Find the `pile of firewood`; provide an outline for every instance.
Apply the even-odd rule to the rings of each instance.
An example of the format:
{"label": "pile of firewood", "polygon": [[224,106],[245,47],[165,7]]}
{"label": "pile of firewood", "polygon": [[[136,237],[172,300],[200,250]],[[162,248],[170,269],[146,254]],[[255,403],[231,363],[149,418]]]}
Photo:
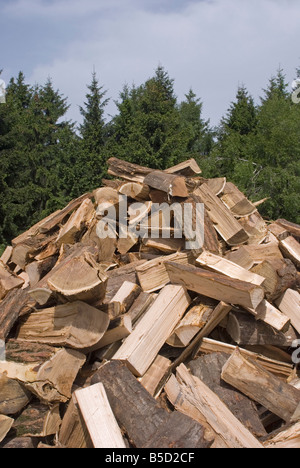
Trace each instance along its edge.
{"label": "pile of firewood", "polygon": [[[52,214],[12,241],[0,259],[0,447],[133,448],[239,448],[300,447],[300,378],[296,368],[300,358],[300,243],[300,227],[285,220],[266,222],[258,211],[260,203],[252,203],[226,178],[204,179],[196,162],[192,159],[165,171],[156,171],[113,158],[108,161],[110,180],[103,180],[102,187],[71,202],[63,209]],[[155,218],[158,235],[134,235],[130,229],[122,236],[121,204],[127,199],[126,215],[129,226],[150,226]],[[193,208],[190,229],[184,229],[179,237],[176,215],[167,208],[175,203],[178,208],[188,205]],[[196,225],[199,205],[203,207],[203,243],[198,247],[186,248],[192,236],[191,228]],[[112,235],[100,237],[101,222]],[[106,223],[112,213],[117,214],[111,223]]]}

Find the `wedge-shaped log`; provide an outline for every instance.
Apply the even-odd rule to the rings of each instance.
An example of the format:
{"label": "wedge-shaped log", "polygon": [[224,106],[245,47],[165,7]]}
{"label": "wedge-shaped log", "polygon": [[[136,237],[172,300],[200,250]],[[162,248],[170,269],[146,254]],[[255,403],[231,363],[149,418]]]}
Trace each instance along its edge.
{"label": "wedge-shaped log", "polygon": [[0,263],[0,300],[4,298],[11,290],[22,287],[24,283],[24,280],[18,277],[14,274],[1,262]]}
{"label": "wedge-shaped log", "polygon": [[206,422],[221,439],[227,448],[264,448],[260,443],[250,432],[233,414],[217,395],[199,379],[194,376],[193,377],[183,363],[177,369],[178,392],[174,392],[171,388],[166,387],[167,396],[171,395],[171,402],[177,406],[184,399],[188,400],[189,406],[193,407],[195,411],[194,415],[198,414],[198,420]]}
{"label": "wedge-shaped log", "polygon": [[241,353],[238,347],[235,352],[227,362],[223,368],[222,373],[222,379],[226,382],[239,390],[250,398],[259,403],[273,413],[288,423],[294,414],[300,401],[300,391],[290,385],[275,377],[254,361],[244,358]]}
{"label": "wedge-shaped log", "polygon": [[214,224],[215,228],[228,245],[233,246],[242,244],[248,241],[249,237],[245,231],[226,206],[222,202],[212,191],[206,183],[201,186],[193,193],[198,197],[199,197],[204,204],[209,216]]}
{"label": "wedge-shaped log", "polygon": [[185,178],[171,174],[161,171],[154,171],[147,175],[144,180],[144,183],[152,188],[165,192],[172,197],[180,197],[184,198],[189,196],[185,181]]}
{"label": "wedge-shaped log", "polygon": [[281,297],[276,300],[276,304],[280,310],[288,317],[290,318],[292,324],[296,330],[300,333],[300,294],[296,291],[291,289],[287,289],[287,290]]}
{"label": "wedge-shaped log", "polygon": [[82,231],[86,225],[90,223],[95,213],[94,205],[90,199],[85,199],[82,203],[78,209],[72,214],[66,224],[62,228],[59,234],[56,242],[59,246],[63,244],[74,244],[77,240],[78,236]]}
{"label": "wedge-shaped log", "polygon": [[106,313],[79,301],[73,303],[69,303],[33,313],[26,318],[24,323],[20,325],[16,338],[40,343],[44,343],[55,346],[64,346],[76,349],[82,349],[91,347],[97,343],[103,337],[109,326],[109,319]]}
{"label": "wedge-shaped log", "polygon": [[265,278],[249,271],[230,261],[217,255],[215,255],[209,252],[204,252],[197,258],[196,262],[198,265],[229,277],[257,285],[262,286],[265,281]]}
{"label": "wedge-shaped log", "polygon": [[107,277],[104,271],[102,271],[100,267],[97,269],[92,266],[87,260],[87,259],[84,255],[76,258],[73,258],[68,261],[48,278],[48,285],[52,291],[60,293],[70,301],[75,301],[77,300],[92,303],[100,300],[104,298],[106,290]]}
{"label": "wedge-shaped log", "polygon": [[126,313],[132,305],[135,300],[139,295],[142,289],[136,284],[128,281],[125,281],[114,297],[110,301],[107,306],[107,311],[110,319],[112,320],[116,318],[121,315]]}
{"label": "wedge-shaped log", "polygon": [[300,238],[300,225],[293,223],[290,222],[284,219],[279,219],[275,222],[278,224],[283,227],[287,230],[293,235],[299,238]]}
{"label": "wedge-shaped log", "polygon": [[102,383],[98,383],[86,388],[75,391],[75,397],[78,405],[94,446],[94,448],[106,448],[121,449],[126,447],[122,434],[111,408],[104,387]]}
{"label": "wedge-shaped log", "polygon": [[20,289],[10,291],[4,299],[0,303],[0,339],[5,340],[18,319],[21,316],[32,311],[35,304],[35,300],[30,297],[27,291]]}
{"label": "wedge-shaped log", "polygon": [[153,304],[145,314],[131,335],[125,341],[114,357],[114,359],[124,361],[135,375],[140,377],[143,376],[155,359],[159,351],[171,333],[174,328],[183,316],[191,301],[189,296],[183,286],[169,285],[162,290]]}
{"label": "wedge-shaped log", "polygon": [[165,170],[166,173],[171,174],[179,174],[188,177],[194,176],[202,173],[202,171],[196,161],[192,157],[192,159],[182,162],[177,165],[172,167]]}
{"label": "wedge-shaped log", "polygon": [[6,436],[9,432],[13,425],[14,421],[14,419],[4,415],[0,415],[0,442],[2,442],[5,438]]}
{"label": "wedge-shaped log", "polygon": [[187,289],[197,293],[220,301],[224,301],[228,303],[256,309],[264,298],[264,291],[261,287],[242,281],[225,277],[222,275],[191,266],[179,265],[172,262],[167,262],[166,265],[171,282],[184,285]]}
{"label": "wedge-shaped log", "polygon": [[278,331],[282,331],[287,329],[290,323],[290,318],[275,307],[275,306],[264,299],[261,303],[255,310],[250,308],[246,308],[248,312],[255,316],[256,320],[263,321],[265,324],[269,325]]}
{"label": "wedge-shaped log", "polygon": [[79,409],[75,403],[75,398],[71,398],[68,404],[67,408],[63,417],[61,427],[58,436],[58,441],[61,446],[68,448],[93,448],[93,444],[91,440],[87,429],[85,424],[82,424],[82,418]]}
{"label": "wedge-shaped log", "polygon": [[234,184],[228,181],[225,185],[221,198],[226,207],[231,210],[232,214],[238,217],[248,216],[252,214],[256,211],[256,208]]}
{"label": "wedge-shaped log", "polygon": [[156,390],[161,380],[171,365],[171,361],[163,356],[159,355],[157,357],[146,373],[139,381],[143,386],[152,396],[156,397]]}
{"label": "wedge-shaped log", "polygon": [[300,245],[293,236],[290,236],[280,242],[280,248],[283,253],[285,257],[289,258],[296,266],[299,270],[300,266]]}

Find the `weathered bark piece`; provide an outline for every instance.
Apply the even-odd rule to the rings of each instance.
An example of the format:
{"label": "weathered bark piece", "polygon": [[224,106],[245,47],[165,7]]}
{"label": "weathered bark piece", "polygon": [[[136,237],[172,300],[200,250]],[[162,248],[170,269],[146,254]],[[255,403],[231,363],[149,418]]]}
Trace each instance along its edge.
{"label": "weathered bark piece", "polygon": [[186,311],[191,301],[189,296],[184,288],[180,286],[169,285],[162,290],[153,304],[143,317],[130,336],[125,341],[114,357],[114,359],[125,361],[132,372],[139,377],[143,376],[155,359],[159,351],[174,328]]}
{"label": "weathered bark piece", "polygon": [[[240,348],[241,354],[247,359],[249,358],[260,364],[264,369],[277,376],[281,379],[286,380],[291,374],[293,370],[293,366],[285,362],[278,361],[258,353]],[[203,338],[196,357],[203,354],[209,354],[217,352],[228,354],[230,357],[236,350],[236,346],[227,343],[221,342],[208,338]]]}
{"label": "weathered bark piece", "polygon": [[167,342],[170,346],[179,347],[186,347],[192,340],[209,321],[215,309],[214,305],[203,302],[193,307],[187,313],[175,329],[170,337],[168,338]]}
{"label": "weathered bark piece", "polygon": [[240,245],[246,242],[249,238],[245,231],[229,210],[215,194],[210,189],[206,183],[201,186],[193,193],[198,197],[199,197],[204,204],[210,218],[214,225],[216,230],[230,247],[231,246]]}
{"label": "weathered bark piece", "polygon": [[180,389],[184,396],[197,410],[200,414],[220,437],[229,448],[264,448],[259,442],[250,432],[232,413],[216,394],[199,379],[191,375],[185,365],[181,364],[176,371],[177,379],[180,385]]}
{"label": "weathered bark piece", "polygon": [[283,227],[287,230],[293,235],[299,238],[300,238],[300,225],[293,223],[290,222],[284,219],[279,219],[275,222],[278,224]]}
{"label": "weathered bark piece", "polygon": [[220,301],[224,301],[228,303],[256,309],[264,298],[264,290],[259,286],[253,285],[250,283],[226,277],[222,275],[195,267],[182,265],[172,262],[166,262],[166,266],[171,282],[184,285],[187,289],[197,293]]}
{"label": "weathered bark piece", "polygon": [[64,346],[76,349],[82,349],[91,347],[98,343],[108,329],[109,321],[107,314],[82,302],[77,301],[73,303],[69,303],[36,312],[25,318],[24,322],[20,324],[17,334],[17,338],[34,342],[45,343],[54,346]]}
{"label": "weathered bark piece", "polygon": [[9,270],[7,266],[0,261],[0,300],[1,300],[12,290],[17,288],[17,289],[22,287],[24,283],[24,280],[20,278]]}
{"label": "weathered bark piece", "polygon": [[289,236],[280,242],[280,248],[286,258],[289,258],[295,265],[299,270],[300,266],[300,245],[293,236]]}
{"label": "weathered bark piece", "polygon": [[259,416],[257,409],[254,403],[245,396],[234,389],[223,381],[222,382],[221,375],[222,369],[228,359],[228,355],[221,353],[214,353],[200,357],[197,359],[190,362],[188,366],[192,374],[198,378],[214,392],[245,427],[256,437],[262,437],[267,435]]}
{"label": "weathered bark piece", "polygon": [[165,192],[172,197],[178,197],[185,198],[189,196],[185,181],[185,177],[178,176],[161,171],[153,171],[144,178],[144,183],[152,188]]}
{"label": "weathered bark piece", "polygon": [[77,390],[74,395],[94,446],[94,448],[114,448],[121,449],[126,447],[122,434],[110,406],[104,387],[102,383],[98,383],[89,387]]}
{"label": "weathered bark piece", "polygon": [[265,448],[270,449],[293,449],[300,448],[300,422],[297,423],[288,427],[284,428],[279,432],[274,435],[272,434],[264,443]]}
{"label": "weathered bark piece", "polygon": [[196,161],[192,158],[177,165],[169,168],[165,170],[166,173],[171,174],[179,174],[183,176],[188,177],[194,176],[202,173],[202,171]]}
{"label": "weathered bark piece", "polygon": [[220,198],[227,207],[231,211],[233,215],[239,217],[248,216],[252,214],[257,211],[257,209],[233,183],[227,182],[223,190],[223,192]]}
{"label": "weathered bark piece", "polygon": [[63,243],[68,244],[73,244],[77,242],[79,234],[81,233],[85,226],[87,226],[91,221],[95,213],[94,205],[90,199],[85,199],[82,203],[78,209],[72,214],[67,222],[61,229],[56,242],[57,242],[58,246],[62,245]]}
{"label": "weathered bark piece", "polygon": [[10,361],[4,362],[0,362],[0,373],[6,373],[8,378],[15,379],[23,384],[42,401],[46,403],[65,402],[71,397],[71,389],[74,381],[80,369],[85,362],[86,358],[84,355],[75,350],[68,349],[61,349],[54,354],[51,358],[40,366],[37,362],[30,364],[23,364]]}
{"label": "weathered bark piece", "polygon": [[48,285],[52,291],[60,293],[70,301],[83,301],[89,303],[93,303],[104,298],[106,290],[107,276],[100,266],[96,269],[91,265],[86,256],[82,256],[75,258],[73,258],[66,263],[48,278]]}
{"label": "weathered bark piece", "polygon": [[[168,440],[161,441],[169,447],[173,447],[174,442],[178,439],[178,429],[182,424],[187,424],[187,419],[184,415],[180,416],[175,425],[172,422],[172,415],[162,408],[159,404],[131,373],[124,363],[117,361],[110,361],[100,368],[95,374],[92,379],[92,384],[100,382],[104,385],[111,408],[121,429],[126,432],[132,444],[137,448],[142,448],[152,446],[151,440],[155,440],[156,433],[163,427],[163,432],[166,433],[166,424],[168,427]],[[179,448],[184,448],[209,447],[208,443],[204,438],[204,431],[199,428],[199,424],[194,421],[193,427],[189,426],[189,431],[185,433],[185,438]],[[193,433],[197,433],[197,440],[194,439]]]}
{"label": "weathered bark piece", "polygon": [[111,158],[107,161],[108,165],[108,174],[117,177],[134,182],[143,183],[146,176],[147,175],[154,171],[146,167],[144,167],[115,158]]}
{"label": "weathered bark piece", "polygon": [[124,184],[119,187],[118,192],[122,195],[124,195],[132,199],[139,201],[149,200],[150,189],[148,185],[143,184],[135,182],[129,182]]}
{"label": "weathered bark piece", "polygon": [[59,405],[55,404],[50,408],[46,405],[39,403],[31,403],[16,419],[13,426],[16,431],[16,435],[26,437],[46,437],[57,433],[61,424],[61,420],[59,412]]}
{"label": "weathered bark piece", "polygon": [[291,288],[296,285],[297,277],[297,271],[295,267],[291,261],[287,259],[282,260],[280,259],[274,259],[265,261],[254,267],[253,267],[251,271],[259,275],[264,277],[266,280],[263,285],[266,293],[266,298],[270,301],[272,301],[280,296],[286,289]]}
{"label": "weathered bark piece", "polygon": [[31,398],[31,393],[23,386],[17,381],[9,378],[4,374],[0,374],[0,414],[7,415],[13,415],[17,413],[23,409],[29,402]]}
{"label": "weathered bark piece", "polygon": [[227,362],[223,368],[222,373],[222,379],[239,390],[250,398],[259,403],[273,413],[288,423],[295,412],[300,400],[300,391],[282,381],[274,376],[257,363],[251,360],[245,359],[237,348],[235,352]]}
{"label": "weathered bark piece", "polygon": [[68,404],[68,406],[63,418],[60,430],[58,436],[58,441],[61,446],[72,449],[87,448],[93,448],[93,444],[91,440],[86,426],[83,421],[79,410],[76,406],[73,398],[71,398]]}
{"label": "weathered bark piece", "polygon": [[13,290],[9,293],[7,295],[4,300],[0,302],[0,339],[6,339],[19,317],[27,313],[32,311],[35,304],[35,300],[30,297],[27,291],[20,289],[16,289],[18,290]]}
{"label": "weathered bark piece", "polygon": [[272,304],[264,299],[261,303],[255,310],[250,308],[245,309],[252,314],[257,319],[272,327],[276,330],[280,332],[287,329],[290,323],[290,318],[286,315],[285,315]]}
{"label": "weathered bark piece", "polygon": [[255,320],[255,318],[246,313],[231,312],[229,315],[226,330],[233,340],[239,345],[245,346],[250,345],[270,345],[280,347],[291,347],[294,341],[297,340],[297,336],[293,328],[291,325],[285,333],[276,331],[274,328],[260,321]]}
{"label": "weathered bark piece", "polygon": [[288,317],[290,318],[292,324],[296,330],[300,333],[300,296],[299,292],[291,289],[287,289],[287,291],[280,297],[276,300],[276,304],[281,311]]}
{"label": "weathered bark piece", "polygon": [[160,290],[170,282],[170,279],[166,267],[166,262],[170,261],[180,264],[188,265],[192,260],[192,256],[188,253],[178,253],[165,256],[161,256],[155,259],[149,261],[139,266],[137,266],[136,270],[139,282],[143,290],[144,291],[150,293]]}
{"label": "weathered bark piece", "polygon": [[143,386],[152,396],[156,397],[156,392],[158,385],[171,364],[171,361],[163,356],[158,355],[153,363],[143,377],[139,379],[140,382]]}
{"label": "weathered bark piece", "polygon": [[107,306],[107,311],[110,319],[112,320],[116,318],[121,315],[125,314],[130,308],[135,300],[139,296],[141,289],[137,284],[127,281],[125,281],[114,297],[110,301]]}
{"label": "weathered bark piece", "polygon": [[249,271],[222,257],[213,254],[209,252],[204,252],[197,258],[196,263],[201,266],[208,269],[232,278],[251,283],[260,286],[262,286],[265,281],[265,278]]}
{"label": "weathered bark piece", "polygon": [[32,449],[37,448],[37,443],[33,438],[25,437],[17,437],[12,439],[8,438],[1,444],[0,448],[9,449]]}
{"label": "weathered bark piece", "polygon": [[5,438],[9,432],[13,425],[14,421],[14,419],[4,415],[0,415],[0,442],[2,442]]}

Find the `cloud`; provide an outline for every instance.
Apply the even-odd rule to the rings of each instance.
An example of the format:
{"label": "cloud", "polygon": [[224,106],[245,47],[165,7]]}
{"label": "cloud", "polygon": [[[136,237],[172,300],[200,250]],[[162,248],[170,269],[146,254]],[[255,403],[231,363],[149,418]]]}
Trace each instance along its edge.
{"label": "cloud", "polygon": [[19,0],[6,3],[4,10],[6,15],[23,24],[34,21],[38,32],[28,31],[26,42],[36,40],[35,58],[26,53],[27,79],[41,83],[51,76],[55,84],[71,103],[70,117],[76,120],[80,119],[78,106],[82,104],[94,65],[100,81],[113,99],[107,110],[110,114],[117,111],[113,103],[125,83],[139,85],[152,75],[160,62],[175,80],[175,90],[179,99],[183,99],[190,87],[203,99],[206,117],[210,117],[216,125],[234,98],[238,84],[244,83],[257,100],[271,76],[281,64],[290,80],[294,79],[294,71],[300,60],[298,49],[299,39],[300,5],[298,0],[166,0],[53,0]]}

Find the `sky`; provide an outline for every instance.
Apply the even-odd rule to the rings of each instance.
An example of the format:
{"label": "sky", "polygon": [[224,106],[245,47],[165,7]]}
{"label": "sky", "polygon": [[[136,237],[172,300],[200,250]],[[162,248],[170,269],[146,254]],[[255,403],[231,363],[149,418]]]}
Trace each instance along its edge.
{"label": "sky", "polygon": [[239,85],[245,85],[257,103],[270,78],[282,67],[288,83],[292,82],[300,65],[300,0],[0,0],[0,69],[4,70],[1,76],[6,82],[20,71],[24,71],[28,84],[44,84],[50,76],[55,88],[68,99],[70,106],[67,117],[80,123],[79,106],[83,105],[93,70],[97,73],[100,84],[107,92],[110,102],[106,109],[108,119],[118,111],[115,104],[124,85],[140,85],[153,76],[158,65],[162,65],[174,81],[175,93],[180,103],[191,88],[203,102],[203,116],[210,119],[212,125],[217,125],[234,99]]}

